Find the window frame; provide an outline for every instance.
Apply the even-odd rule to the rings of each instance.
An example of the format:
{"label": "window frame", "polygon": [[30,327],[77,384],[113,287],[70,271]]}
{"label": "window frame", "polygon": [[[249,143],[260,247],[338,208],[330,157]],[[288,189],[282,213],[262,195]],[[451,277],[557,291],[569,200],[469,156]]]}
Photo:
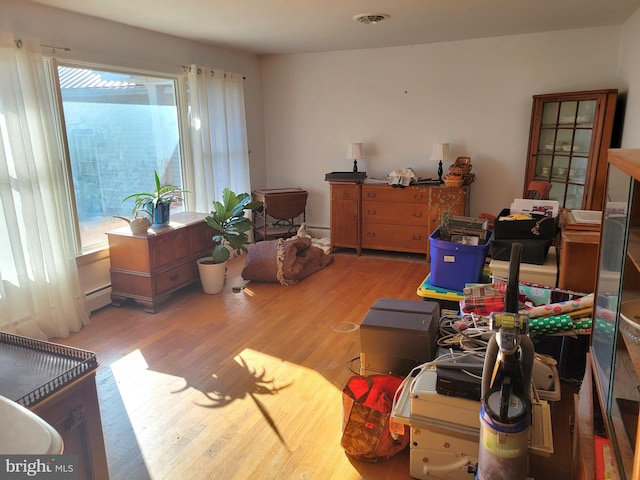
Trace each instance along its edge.
{"label": "window frame", "polygon": [[[83,247],[82,243],[81,232],[71,160],[69,141],[63,103],[58,67],[65,67],[96,70],[120,74],[155,77],[168,80],[173,83],[176,104],[178,143],[180,158],[180,172],[182,185],[185,190],[191,190],[187,179],[192,178],[193,167],[189,121],[186,79],[184,75],[140,69],[121,67],[110,65],[49,57],[45,57],[46,70],[49,76],[48,82],[52,93],[53,103],[52,107],[56,121],[57,140],[61,149],[63,164],[63,171],[72,211],[74,229],[72,233],[77,257],[81,257],[99,251],[108,249],[108,243],[106,238],[101,242]],[[190,204],[189,194],[184,197],[184,209],[188,211]]]}

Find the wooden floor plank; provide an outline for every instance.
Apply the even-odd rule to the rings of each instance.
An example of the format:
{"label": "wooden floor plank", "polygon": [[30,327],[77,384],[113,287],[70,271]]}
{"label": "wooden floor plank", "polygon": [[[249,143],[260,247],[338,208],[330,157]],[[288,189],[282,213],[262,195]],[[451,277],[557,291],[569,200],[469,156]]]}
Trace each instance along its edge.
{"label": "wooden floor plank", "polygon": [[[423,255],[381,254],[338,252],[332,265],[288,288],[275,283],[249,283],[237,293],[231,289],[244,283],[239,275],[245,260],[241,257],[230,262],[224,293],[205,296],[197,285],[179,291],[153,315],[133,303],[103,309],[91,315],[91,323],[76,334],[54,341],[96,352],[100,365],[97,376],[99,397],[110,475],[113,480],[236,479],[240,480],[303,479],[377,480],[410,478],[408,449],[387,461],[374,464],[359,462],[347,457],[340,446],[342,402],[340,390],[351,373],[349,366],[358,371],[359,333],[357,329],[372,303],[380,297],[420,300],[415,291],[429,271]],[[550,463],[563,466],[567,459],[553,458]]]}

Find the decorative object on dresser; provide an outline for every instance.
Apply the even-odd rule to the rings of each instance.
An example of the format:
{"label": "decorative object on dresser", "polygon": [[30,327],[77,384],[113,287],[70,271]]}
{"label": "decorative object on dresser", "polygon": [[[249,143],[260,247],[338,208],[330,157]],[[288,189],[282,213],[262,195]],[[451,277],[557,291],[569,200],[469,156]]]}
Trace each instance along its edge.
{"label": "decorative object on dresser", "polygon": [[237,194],[226,187],[222,195],[221,201],[213,201],[213,210],[205,218],[206,224],[212,228],[215,232],[213,240],[216,244],[212,251],[210,256],[201,258],[197,260],[199,274],[204,292],[208,294],[216,294],[223,291],[227,260],[231,257],[231,253],[240,254],[247,252],[247,246],[250,242],[248,233],[253,229],[253,221],[245,215],[245,211],[255,211],[263,206],[262,201],[253,201],[248,193]]}
{"label": "decorative object on dresser", "polygon": [[348,145],[346,159],[353,159],[353,172],[358,172],[357,160],[364,158],[362,153],[363,147],[363,143],[352,143]]}
{"label": "decorative object on dresser", "polygon": [[205,213],[181,212],[171,216],[172,220],[168,225],[151,229],[144,234],[134,234],[128,226],[112,230],[106,232],[110,250],[112,302],[115,306],[120,306],[126,299],[131,299],[145,306],[145,311],[153,313],[161,302],[167,300],[174,291],[199,280],[195,260],[210,253],[215,245],[212,239],[211,229],[204,221]]}
{"label": "decorative object on dresser", "polygon": [[354,248],[359,255],[363,248],[368,249],[418,253],[423,253],[429,258],[429,236],[440,224],[444,211],[454,215],[466,215],[468,211],[468,186],[452,188],[441,186],[408,186],[404,188],[397,188],[384,184],[362,184],[358,182],[330,182],[331,194],[331,251],[338,247]]}
{"label": "decorative object on dresser", "polygon": [[134,199],[134,206],[131,213],[136,217],[139,210],[144,210],[149,211],[153,221],[153,226],[160,226],[167,225],[170,220],[170,205],[183,199],[181,194],[189,192],[179,187],[172,185],[162,185],[157,172],[154,172],[155,192],[142,192],[131,194],[123,199],[124,202],[130,199]]}
{"label": "decorative object on dresser", "polygon": [[135,211],[134,218],[130,219],[126,217],[117,215],[113,215],[114,218],[118,218],[124,220],[129,224],[131,231],[135,234],[145,234],[152,224],[150,218],[152,218],[152,214],[147,210],[139,209]]}
{"label": "decorative object on dresser", "polygon": [[432,152],[430,160],[439,162],[438,173],[439,182],[444,184],[443,177],[443,161],[448,160],[449,154],[449,143],[437,143],[433,145]]}

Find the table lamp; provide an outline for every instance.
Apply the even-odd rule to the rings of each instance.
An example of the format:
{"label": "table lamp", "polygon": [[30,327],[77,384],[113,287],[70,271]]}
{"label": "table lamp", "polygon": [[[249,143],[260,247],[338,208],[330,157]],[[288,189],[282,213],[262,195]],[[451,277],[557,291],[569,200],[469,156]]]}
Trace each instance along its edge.
{"label": "table lamp", "polygon": [[346,159],[353,159],[353,172],[358,172],[357,160],[363,158],[362,152],[362,148],[363,144],[361,143],[352,143],[348,145]]}
{"label": "table lamp", "polygon": [[433,145],[433,147],[430,161],[439,161],[438,174],[440,184],[444,183],[442,178],[443,172],[443,161],[448,159],[449,153],[449,143],[437,143]]}

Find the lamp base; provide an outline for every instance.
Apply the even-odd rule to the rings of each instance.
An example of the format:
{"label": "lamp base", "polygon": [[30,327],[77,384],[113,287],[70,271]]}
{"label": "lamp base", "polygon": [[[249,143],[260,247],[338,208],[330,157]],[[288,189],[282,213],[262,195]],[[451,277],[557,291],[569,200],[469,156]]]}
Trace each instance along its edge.
{"label": "lamp base", "polygon": [[358,172],[357,161],[358,160],[354,159],[353,168],[353,172]]}
{"label": "lamp base", "polygon": [[442,160],[439,161],[438,174],[439,181],[442,185],[444,182],[442,178],[443,172],[443,167]]}

